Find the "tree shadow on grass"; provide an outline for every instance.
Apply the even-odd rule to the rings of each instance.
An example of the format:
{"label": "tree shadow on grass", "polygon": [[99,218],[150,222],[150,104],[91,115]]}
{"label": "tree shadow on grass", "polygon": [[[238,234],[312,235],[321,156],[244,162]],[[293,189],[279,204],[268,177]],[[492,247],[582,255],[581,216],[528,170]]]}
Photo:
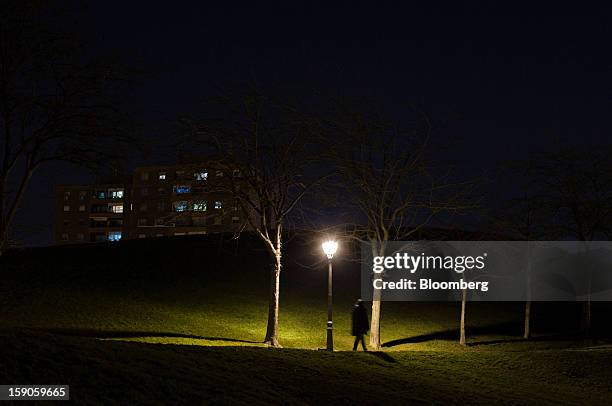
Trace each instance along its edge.
{"label": "tree shadow on grass", "polygon": [[[459,341],[459,329],[449,329],[415,336],[397,339],[383,343],[381,347],[392,347],[404,344],[419,343],[436,340],[451,341]],[[499,324],[481,326],[467,326],[466,331],[470,336],[490,334],[505,335],[515,335],[520,334],[520,326],[517,327],[517,323],[501,323]]]}
{"label": "tree shadow on grass", "polygon": [[[466,331],[469,338],[475,338],[480,335],[492,335],[511,336],[507,338],[499,338],[468,343],[468,346],[477,346],[499,344],[523,342],[569,341],[574,341],[579,340],[583,337],[579,333],[573,332],[567,332],[542,335],[535,336],[527,340],[522,337],[521,325],[514,323],[501,323],[492,325],[478,326],[467,326]],[[416,336],[403,338],[390,341],[383,343],[381,347],[392,347],[404,344],[419,343],[436,340],[451,341],[459,341],[459,329],[450,329]]]}
{"label": "tree shadow on grass", "polygon": [[366,351],[364,353],[375,357],[387,362],[391,363],[395,363],[396,361],[394,358],[387,353],[380,351]]}
{"label": "tree shadow on grass", "polygon": [[521,337],[501,339],[496,339],[469,343],[468,346],[478,346],[498,344],[512,343],[523,342],[550,342],[573,341],[579,341],[583,339],[583,336],[578,332],[570,332],[566,333],[560,333],[543,335],[533,336],[528,339]]}
{"label": "tree shadow on grass", "polygon": [[59,335],[85,337],[109,339],[118,338],[160,337],[169,338],[182,338],[199,339],[211,341],[223,341],[240,343],[256,344],[260,342],[224,337],[215,337],[169,332],[135,331],[100,330],[96,329],[52,328],[42,328],[33,330],[45,332]]}

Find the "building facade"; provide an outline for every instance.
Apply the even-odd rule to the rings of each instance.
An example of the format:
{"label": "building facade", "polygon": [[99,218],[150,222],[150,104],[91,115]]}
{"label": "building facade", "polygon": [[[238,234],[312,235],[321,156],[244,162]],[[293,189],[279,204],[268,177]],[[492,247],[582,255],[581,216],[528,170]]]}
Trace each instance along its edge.
{"label": "building facade", "polygon": [[230,232],[236,232],[242,225],[241,212],[228,187],[228,177],[232,177],[231,184],[238,187],[242,177],[238,170],[227,173],[210,165],[199,164],[187,165],[138,167],[134,172],[131,182],[127,184],[119,184],[58,187],[56,195],[56,243],[63,244],[170,236]]}
{"label": "building facade", "polygon": [[58,187],[56,194],[56,217],[55,238],[57,243],[74,243],[104,241],[117,241],[122,238],[127,225],[125,209],[126,203],[129,199],[129,188],[122,184],[110,184],[108,185],[69,186]]}

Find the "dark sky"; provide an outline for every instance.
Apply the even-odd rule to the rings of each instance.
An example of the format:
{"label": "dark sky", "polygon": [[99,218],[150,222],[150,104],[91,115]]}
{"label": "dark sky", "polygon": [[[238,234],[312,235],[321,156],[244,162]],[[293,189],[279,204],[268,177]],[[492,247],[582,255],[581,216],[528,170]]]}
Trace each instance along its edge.
{"label": "dark sky", "polygon": [[[610,10],[596,7],[531,6],[520,8],[513,1],[503,8],[491,5],[429,4],[434,2],[359,3],[355,2],[281,2],[262,6],[259,1],[243,5],[220,2],[125,2],[106,1],[77,3],[72,13],[76,33],[87,41],[91,55],[116,55],[123,63],[143,69],[148,73],[125,99],[128,107],[153,138],[162,138],[178,115],[201,111],[203,103],[218,91],[219,86],[232,86],[248,82],[275,89],[290,97],[307,99],[317,92],[340,94],[373,100],[379,109],[399,118],[404,103],[415,102],[437,117],[452,118],[446,126],[444,136],[459,144],[455,153],[474,169],[494,168],[501,160],[557,144],[558,140],[595,146],[611,136],[611,76],[612,72]],[[54,167],[37,178],[18,221],[40,225],[40,231],[25,240],[29,244],[50,244],[53,220],[51,199],[54,185],[88,180],[87,176],[72,168]]]}

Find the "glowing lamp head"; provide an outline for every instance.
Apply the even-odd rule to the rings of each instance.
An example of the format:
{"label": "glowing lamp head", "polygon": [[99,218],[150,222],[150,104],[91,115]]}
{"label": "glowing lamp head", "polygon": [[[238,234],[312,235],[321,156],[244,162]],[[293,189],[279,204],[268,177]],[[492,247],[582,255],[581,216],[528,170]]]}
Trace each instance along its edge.
{"label": "glowing lamp head", "polygon": [[323,243],[322,246],[324,252],[329,259],[332,259],[337,250],[338,246],[337,242],[332,240],[328,240]]}

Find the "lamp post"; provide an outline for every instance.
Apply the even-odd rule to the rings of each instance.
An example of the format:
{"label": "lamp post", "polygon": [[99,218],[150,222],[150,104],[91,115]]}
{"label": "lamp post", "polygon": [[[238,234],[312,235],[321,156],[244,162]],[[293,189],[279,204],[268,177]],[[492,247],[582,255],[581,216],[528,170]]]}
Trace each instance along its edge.
{"label": "lamp post", "polygon": [[327,335],[327,351],[333,351],[333,332],[332,309],[332,259],[337,250],[338,245],[336,241],[332,240],[328,240],[322,244],[322,248],[328,259],[328,312],[327,329],[326,327]]}

